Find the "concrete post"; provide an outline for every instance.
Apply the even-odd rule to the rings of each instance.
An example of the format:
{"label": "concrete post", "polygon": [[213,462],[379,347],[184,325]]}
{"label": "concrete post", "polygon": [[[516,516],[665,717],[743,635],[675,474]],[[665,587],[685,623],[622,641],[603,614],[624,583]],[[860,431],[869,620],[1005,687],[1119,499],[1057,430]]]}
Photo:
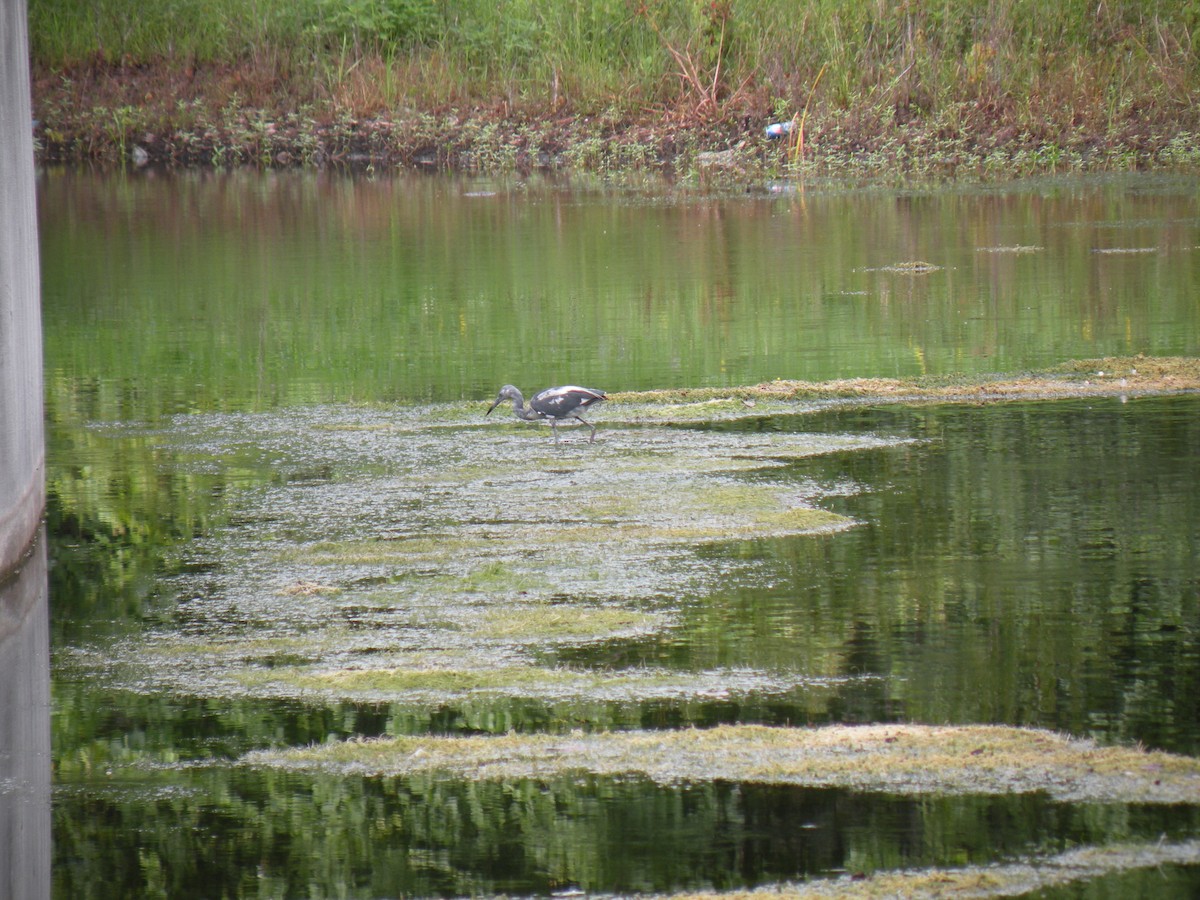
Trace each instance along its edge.
{"label": "concrete post", "polygon": [[45,471],[39,262],[36,220],[26,6],[24,0],[0,0],[0,898],[49,900],[51,893],[49,634],[45,540],[37,540],[45,503]]}
{"label": "concrete post", "polygon": [[27,23],[25,2],[0,2],[0,578],[12,570],[29,550],[43,515],[45,496],[42,353],[39,264],[36,219]]}
{"label": "concrete post", "polygon": [[16,574],[0,582],[0,896],[6,900],[48,900],[51,896],[51,824],[50,805],[51,765],[49,648],[46,549],[44,538],[36,541]]}

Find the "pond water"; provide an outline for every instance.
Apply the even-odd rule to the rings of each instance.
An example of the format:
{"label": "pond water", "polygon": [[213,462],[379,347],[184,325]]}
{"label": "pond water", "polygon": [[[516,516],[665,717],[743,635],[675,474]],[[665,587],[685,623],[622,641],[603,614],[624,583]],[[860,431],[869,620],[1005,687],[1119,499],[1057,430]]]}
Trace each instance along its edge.
{"label": "pond water", "polygon": [[[730,723],[1004,723],[1200,755],[1200,397],[1187,395],[965,405],[680,403],[665,412],[634,399],[601,409],[596,442],[484,413],[500,385],[586,384],[613,392],[855,377],[1014,373],[1105,355],[1200,355],[1200,196],[1193,182],[1157,177],[1051,180],[1005,187],[898,191],[828,187],[707,197],[673,186],[260,173],[111,176],[48,170],[39,181],[46,353],[54,765],[54,889],[56,896],[414,896],[724,889],[879,870],[986,863],[1122,841],[1196,838],[1198,808],[1062,802],[1040,795],[930,797],[725,781],[669,784],[580,773],[505,780],[292,773],[241,764],[245,752],[360,737],[672,729]],[[1200,864],[1154,872],[1156,892],[1185,898],[1200,890]],[[1140,890],[1136,873],[1095,889]]]}

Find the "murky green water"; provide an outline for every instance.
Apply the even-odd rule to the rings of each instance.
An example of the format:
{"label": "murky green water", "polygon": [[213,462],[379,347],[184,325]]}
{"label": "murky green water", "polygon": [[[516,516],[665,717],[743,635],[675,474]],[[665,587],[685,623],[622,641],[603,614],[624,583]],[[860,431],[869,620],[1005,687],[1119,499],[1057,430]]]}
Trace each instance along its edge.
{"label": "murky green water", "polygon": [[[1038,796],[913,798],[752,784],[671,785],[587,776],[508,782],[294,774],[231,765],[248,750],[362,736],[886,721],[1011,723],[1200,754],[1200,398],[1112,399],[975,406],[691,410],[660,426],[615,402],[597,416],[597,443],[482,415],[500,384],[583,383],[611,391],[859,376],[1010,372],[1105,354],[1200,354],[1200,198],[1193,184],[1160,179],[1049,182],[1005,191],[752,193],[735,197],[429,178],[374,181],[297,174],[112,178],[53,172],[40,181],[47,365],[55,754],[54,877],[58,896],[379,896],[728,888],[853,871],[987,862],[1093,843],[1197,835],[1196,809],[1055,803]],[[1170,874],[1183,897],[1200,885],[1195,866]]]}
{"label": "murky green water", "polygon": [[[565,381],[616,390],[750,384],[775,378],[807,379],[965,372],[1011,372],[1080,357],[1135,353],[1169,355],[1196,351],[1199,197],[1188,181],[1051,182],[996,194],[974,190],[924,193],[817,191],[788,195],[756,193],[726,199],[533,183],[495,184],[432,178],[373,181],[284,173],[105,179],[55,172],[41,178],[50,373],[69,390],[63,402],[82,402],[75,387],[91,378],[97,393],[83,411],[111,418],[324,401],[489,399],[507,381],[528,390]],[[891,270],[919,260],[942,268],[923,275]]]}

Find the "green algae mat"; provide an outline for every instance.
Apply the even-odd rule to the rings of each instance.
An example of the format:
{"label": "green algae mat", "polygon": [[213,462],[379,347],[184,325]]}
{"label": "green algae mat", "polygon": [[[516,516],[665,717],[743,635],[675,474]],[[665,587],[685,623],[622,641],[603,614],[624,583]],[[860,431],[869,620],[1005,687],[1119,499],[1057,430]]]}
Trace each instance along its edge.
{"label": "green algae mat", "polygon": [[705,548],[747,546],[768,538],[830,535],[865,524],[826,509],[825,497],[857,490],[852,479],[820,483],[794,477],[794,464],[813,457],[903,452],[920,438],[881,434],[726,429],[722,422],[813,412],[833,403],[974,403],[1046,397],[1173,393],[1200,389],[1198,361],[1132,357],[1071,362],[1050,373],[967,382],[942,379],[825,383],[777,382],[741,389],[617,395],[600,415],[597,443],[587,444],[585,430],[566,428],[557,447],[544,427],[482,417],[486,402],[428,407],[322,407],[274,413],[184,416],[161,439],[198,472],[218,467],[244,474],[245,488],[231,497],[229,519],[188,551],[204,560],[204,577],[183,587],[173,623],[127,638],[108,653],[84,658],[119,685],[199,695],[298,699],[309,703],[384,702],[414,705],[534,698],[544,702],[678,700],[780,695],[819,697],[848,678],[839,660],[808,659],[806,670],[716,664],[700,672],[664,668],[571,666],[555,659],[564,651],[669,635],[698,603],[754,575],[754,562]]}
{"label": "green algae mat", "polygon": [[377,775],[407,775],[430,772],[466,779],[512,779],[584,773],[612,776],[635,775],[666,783],[718,780],[844,788],[887,793],[981,794],[1043,792],[1058,801],[1200,804],[1200,759],[1130,748],[1109,747],[1041,730],[994,726],[877,725],[873,726],[830,726],[810,729],[736,726],[657,732],[457,737],[411,737],[339,742],[322,746],[253,752],[242,759],[245,764]]}
{"label": "green algae mat", "polygon": [[[228,518],[191,548],[203,575],[183,579],[173,619],[73,660],[120,688],[206,697],[280,699],[321,706],[359,702],[419,711],[452,704],[475,713],[471,724],[492,734],[467,737],[402,736],[255,751],[235,761],[241,766],[360,775],[503,780],[585,774],[668,783],[727,781],[801,785],[900,795],[1041,794],[1063,803],[1200,805],[1200,760],[1096,743],[1046,731],[1002,726],[875,725],[804,728],[737,725],[647,732],[612,710],[655,701],[689,704],[750,698],[780,698],[814,709],[848,680],[871,681],[872,675],[848,675],[842,658],[807,657],[804,669],[713,663],[705,668],[575,664],[563,660],[615,642],[664,640],[710,598],[755,577],[753,553],[710,552],[778,538],[827,539],[867,524],[829,510],[827,498],[857,489],[852,478],[820,483],[796,476],[797,463],[813,457],[903,453],[921,439],[891,434],[753,430],[724,424],[782,415],[801,416],[832,404],[987,403],[1078,396],[1143,396],[1200,390],[1195,362],[1132,358],[1075,362],[1049,374],[975,381],[773,383],[733,390],[614,395],[590,445],[585,430],[566,429],[557,447],[546,428],[481,418],[485,405],[323,408],[276,413],[182,416],[162,439],[199,472],[222,466],[245,474]],[[1200,864],[1196,843],[1090,848],[1022,865],[873,876],[861,884],[775,886],[782,893],[855,890],[856,895],[998,896],[1152,866]],[[540,703],[580,730],[533,734],[504,733],[506,703]]]}

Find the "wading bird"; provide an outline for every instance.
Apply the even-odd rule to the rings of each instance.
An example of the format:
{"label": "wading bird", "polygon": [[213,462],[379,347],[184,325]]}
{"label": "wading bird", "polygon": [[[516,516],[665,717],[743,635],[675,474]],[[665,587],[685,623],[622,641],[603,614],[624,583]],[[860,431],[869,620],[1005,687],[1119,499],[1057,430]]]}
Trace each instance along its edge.
{"label": "wading bird", "polygon": [[526,421],[537,421],[548,420],[552,426],[556,445],[558,441],[556,424],[558,420],[575,419],[591,428],[589,443],[594,442],[596,427],[583,419],[580,413],[609,399],[604,392],[572,385],[549,388],[534,395],[526,408],[522,392],[513,385],[506,385],[501,388],[497,397],[484,415],[488,415],[506,399],[513,401],[513,412],[519,418]]}

